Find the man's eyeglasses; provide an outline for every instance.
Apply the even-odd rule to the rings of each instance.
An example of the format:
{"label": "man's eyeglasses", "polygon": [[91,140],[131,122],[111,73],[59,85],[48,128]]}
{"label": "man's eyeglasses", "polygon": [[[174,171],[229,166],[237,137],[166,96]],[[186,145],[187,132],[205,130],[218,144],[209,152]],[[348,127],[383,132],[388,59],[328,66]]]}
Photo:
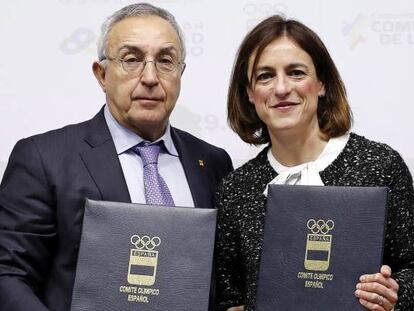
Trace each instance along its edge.
{"label": "man's eyeglasses", "polygon": [[122,59],[106,57],[101,61],[105,60],[119,62],[124,70],[129,73],[137,74],[138,75],[142,73],[147,63],[153,63],[157,71],[162,74],[171,74],[175,72],[180,67],[182,71],[185,66],[185,62],[179,62],[173,59],[168,57],[164,57],[159,59],[153,60],[144,60],[140,58],[133,56],[128,56]]}

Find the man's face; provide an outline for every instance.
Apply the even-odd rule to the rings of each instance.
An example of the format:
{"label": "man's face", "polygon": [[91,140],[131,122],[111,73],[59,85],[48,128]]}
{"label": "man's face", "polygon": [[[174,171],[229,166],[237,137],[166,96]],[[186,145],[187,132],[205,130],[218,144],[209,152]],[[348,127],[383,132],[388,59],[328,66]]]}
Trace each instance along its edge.
{"label": "man's face", "polygon": [[[164,132],[170,115],[179,96],[181,80],[182,66],[178,65],[176,70],[166,73],[160,73],[155,66],[155,62],[161,63],[170,61],[181,62],[182,53],[179,38],[173,27],[165,20],[157,16],[146,16],[142,17],[132,17],[124,19],[114,24],[108,35],[108,43],[106,53],[107,59],[104,64],[94,63],[94,73],[106,95],[106,100],[110,111],[116,120],[121,124],[144,138],[152,141],[160,137]],[[120,60],[127,61],[134,60],[147,61],[142,71],[127,71]]]}

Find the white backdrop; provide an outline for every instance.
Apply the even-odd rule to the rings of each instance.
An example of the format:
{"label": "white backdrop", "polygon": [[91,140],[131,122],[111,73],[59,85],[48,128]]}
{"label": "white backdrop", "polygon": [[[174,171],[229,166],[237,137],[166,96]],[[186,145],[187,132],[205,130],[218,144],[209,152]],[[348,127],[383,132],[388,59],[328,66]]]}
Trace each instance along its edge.
{"label": "white backdrop", "polygon": [[[259,150],[242,142],[228,127],[226,121],[226,93],[234,56],[243,36],[259,21],[271,14],[279,12],[302,21],[318,33],[327,46],[346,84],[355,119],[354,131],[369,138],[387,143],[400,152],[414,173],[414,102],[412,98],[414,63],[414,0],[366,0],[355,3],[348,1],[316,0],[255,1],[237,0],[160,0],[150,2],[170,10],[176,17],[185,32],[188,52],[187,67],[183,77],[182,92],[172,117],[172,124],[189,131],[210,142],[225,148],[231,155],[236,166],[257,154]],[[96,41],[102,20],[116,10],[135,1],[109,0],[49,0],[37,1],[13,0],[0,3],[0,177],[3,172],[12,148],[19,139],[54,128],[88,119],[94,115],[104,103],[104,97],[91,71],[91,65],[96,56]]]}

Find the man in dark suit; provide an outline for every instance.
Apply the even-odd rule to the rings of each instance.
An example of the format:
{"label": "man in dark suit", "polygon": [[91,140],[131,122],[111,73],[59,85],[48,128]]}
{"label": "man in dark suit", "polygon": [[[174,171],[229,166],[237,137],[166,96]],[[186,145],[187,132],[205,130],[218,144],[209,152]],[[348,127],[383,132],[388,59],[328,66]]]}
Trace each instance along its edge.
{"label": "man in dark suit", "polygon": [[80,239],[85,198],[124,202],[146,202],[144,187],[142,161],[136,150],[137,145],[158,143],[161,147],[158,163],[160,175],[164,178],[176,205],[211,208],[215,189],[222,177],[232,170],[231,160],[226,152],[170,125],[169,118],[180,92],[180,80],[185,67],[184,61],[185,50],[181,32],[172,15],[164,10],[147,4],[134,4],[126,7],[114,13],[103,25],[99,46],[99,60],[93,64],[93,71],[106,97],[106,104],[96,116],[89,121],[69,126],[19,141],[13,150],[0,187],[0,310],[68,310],[70,306]]}

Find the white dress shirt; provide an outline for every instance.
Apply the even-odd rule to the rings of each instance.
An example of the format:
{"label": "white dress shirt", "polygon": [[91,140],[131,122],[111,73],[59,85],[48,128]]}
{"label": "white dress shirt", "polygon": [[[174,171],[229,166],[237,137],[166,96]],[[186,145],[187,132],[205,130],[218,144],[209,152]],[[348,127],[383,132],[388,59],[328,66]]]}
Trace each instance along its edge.
{"label": "white dress shirt", "polygon": [[[126,182],[132,203],[145,203],[145,197],[143,175],[143,167],[141,157],[134,152],[131,148],[144,141],[140,136],[118,123],[109,110],[108,106],[105,106],[104,111],[105,119],[114,142]],[[166,148],[161,148],[158,160],[158,170],[168,186],[176,206],[194,207],[194,203],[185,173],[178,154],[171,137],[170,126],[168,123],[166,131],[157,141],[163,140]]]}
{"label": "white dress shirt", "polygon": [[[269,163],[278,174],[269,184],[305,185],[324,185],[320,177],[319,172],[323,171],[327,167],[334,161],[343,150],[349,139],[349,133],[339,137],[330,139],[322,152],[315,161],[308,162],[292,167],[285,166],[278,162],[271,152],[271,148],[269,148],[267,155]],[[263,194],[267,195],[267,186]]]}

